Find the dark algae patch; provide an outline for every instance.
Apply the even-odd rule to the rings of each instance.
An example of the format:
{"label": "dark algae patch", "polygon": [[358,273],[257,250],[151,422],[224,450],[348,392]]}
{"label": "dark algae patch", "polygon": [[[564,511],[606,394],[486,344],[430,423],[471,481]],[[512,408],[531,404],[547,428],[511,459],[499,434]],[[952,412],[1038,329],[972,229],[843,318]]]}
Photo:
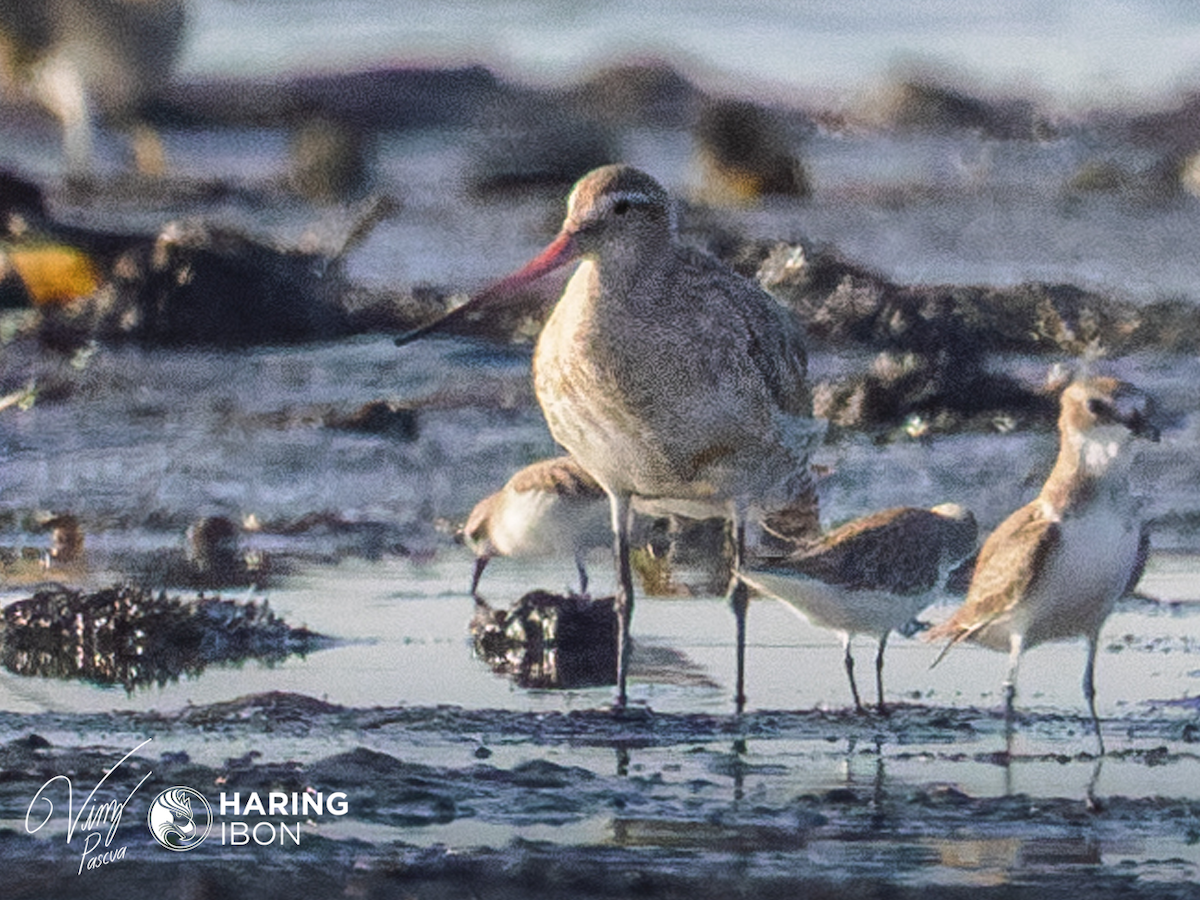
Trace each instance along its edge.
{"label": "dark algae patch", "polygon": [[125,585],[86,593],[56,586],[5,606],[2,653],[3,667],[14,674],[77,680],[103,685],[120,685],[128,691],[196,676],[210,665],[237,663],[252,658],[272,663],[329,646],[331,640],[302,628],[292,628],[270,610],[268,602],[241,602],[201,596],[190,601]]}

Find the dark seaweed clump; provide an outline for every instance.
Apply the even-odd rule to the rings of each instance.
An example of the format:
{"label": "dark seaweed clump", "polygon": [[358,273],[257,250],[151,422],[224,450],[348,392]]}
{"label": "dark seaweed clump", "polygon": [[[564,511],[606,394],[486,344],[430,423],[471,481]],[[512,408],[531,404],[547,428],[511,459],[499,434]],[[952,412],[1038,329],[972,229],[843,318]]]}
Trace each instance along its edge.
{"label": "dark seaweed clump", "polygon": [[493,609],[477,599],[477,612],[470,625],[477,655],[491,666],[495,674],[510,677],[519,687],[568,689],[613,685],[616,681],[616,636],[617,622],[613,598],[594,599],[575,595],[565,596],[534,590],[524,595],[508,610]]}
{"label": "dark seaweed clump", "polygon": [[240,602],[205,596],[187,600],[130,586],[116,586],[89,593],[58,587],[43,590],[4,608],[2,666],[14,674],[78,680],[104,685],[120,685],[130,692],[147,685],[162,685],[201,673],[208,665],[243,661],[248,657],[273,662],[328,646],[330,639],[303,628],[293,628],[270,611],[268,602]]}

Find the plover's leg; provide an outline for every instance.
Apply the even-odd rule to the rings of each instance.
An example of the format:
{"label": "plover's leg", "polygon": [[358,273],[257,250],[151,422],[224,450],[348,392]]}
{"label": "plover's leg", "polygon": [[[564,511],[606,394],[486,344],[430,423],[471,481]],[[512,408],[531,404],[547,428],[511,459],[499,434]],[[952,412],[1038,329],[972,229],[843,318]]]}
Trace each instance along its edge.
{"label": "plover's leg", "polygon": [[1105,748],[1095,702],[1094,671],[1097,651],[1098,635],[1088,635],[1088,645],[1087,660],[1083,678],[1083,690],[1096,735],[1100,756],[1105,755]]}
{"label": "plover's leg", "polygon": [[876,675],[877,699],[877,708],[880,715],[887,715],[887,710],[884,699],[883,678],[884,655],[888,640],[889,634],[885,633],[879,640],[878,650],[875,663]]}
{"label": "plover's leg", "polygon": [[1004,683],[1005,705],[1005,719],[1006,753],[1011,758],[1013,737],[1014,707],[1018,669],[1023,642],[1022,635],[1014,632],[1010,637],[1010,649],[1008,673]]}
{"label": "plover's leg", "polygon": [[619,710],[624,710],[627,703],[627,680],[630,651],[629,635],[634,603],[633,580],[630,559],[630,539],[631,497],[626,494],[610,494],[618,586],[616,600],[616,610],[618,614],[618,637],[617,678],[618,693],[615,707]]}
{"label": "plover's leg", "polygon": [[851,637],[849,633],[843,633],[844,660],[845,669],[848,676],[851,689],[856,708],[858,712],[866,712],[861,702],[854,675],[854,661],[851,650]]}
{"label": "plover's leg", "polygon": [[471,585],[471,593],[473,597],[478,597],[478,586],[484,571],[491,557],[484,555],[477,557],[474,565],[473,574]]}

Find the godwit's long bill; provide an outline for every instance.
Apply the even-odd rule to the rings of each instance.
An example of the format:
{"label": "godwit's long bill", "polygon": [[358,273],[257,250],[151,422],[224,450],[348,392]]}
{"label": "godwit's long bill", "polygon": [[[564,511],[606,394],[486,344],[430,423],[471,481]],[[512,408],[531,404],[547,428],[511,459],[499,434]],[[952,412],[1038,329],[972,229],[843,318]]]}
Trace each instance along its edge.
{"label": "godwit's long bill", "polygon": [[1129,445],[1135,435],[1158,440],[1150,397],[1128,384],[1102,376],[1075,381],[1061,395],[1060,448],[1055,466],[1037,498],[1013,513],[989,536],[981,549],[965,603],[945,622],[926,632],[926,639],[950,641],[936,662],[955,644],[965,639],[1010,654],[1005,690],[1007,720],[1011,728],[1018,664],[1022,652],[1042,643],[1083,636],[1089,645],[1082,687],[1102,755],[1104,746],[1095,704],[1094,673],[1099,632],[1116,601],[1131,587],[1147,552],[1142,527],[1127,479],[1134,453]]}
{"label": "godwit's long bill", "polygon": [[856,634],[874,636],[878,642],[875,668],[878,711],[886,713],[882,676],[885,650],[892,630],[911,636],[920,626],[914,618],[933,602],[950,569],[976,550],[977,524],[971,512],[956,504],[945,504],[929,509],[902,507],[880,511],[843,524],[783,559],[742,570],[741,577],[751,587],[788,605],[818,626],[839,632],[843,638],[844,662],[856,708],[864,711],[855,680],[851,641]]}
{"label": "godwit's long bill", "polygon": [[[792,314],[754,284],[711,257],[677,242],[669,195],[653,178],[630,166],[616,165],[593,170],[573,187],[561,232],[538,257],[446,318],[401,338],[401,342],[436,331],[568,263],[580,261],[539,338],[534,357],[535,390],[553,436],[599,483],[609,496],[618,574],[618,707],[625,706],[633,591],[629,555],[631,502],[698,518],[719,515],[731,522],[739,560],[744,552],[746,519],[749,509],[805,496],[808,488],[808,452],[821,432],[812,418],[801,327]],[[735,578],[730,594],[738,624],[737,705],[744,704],[745,614],[749,591]]]}

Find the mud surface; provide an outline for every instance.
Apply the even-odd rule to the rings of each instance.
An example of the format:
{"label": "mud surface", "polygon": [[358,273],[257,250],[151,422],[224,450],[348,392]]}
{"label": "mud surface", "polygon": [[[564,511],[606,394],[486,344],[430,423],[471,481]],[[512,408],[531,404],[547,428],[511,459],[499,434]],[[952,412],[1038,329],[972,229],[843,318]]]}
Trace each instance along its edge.
{"label": "mud surface", "polygon": [[[539,714],[451,707],[353,709],[276,692],[170,714],[0,716],[3,842],[11,897],[94,896],[163,891],[190,896],[323,896],[410,897],[611,896],[918,895],[955,897],[978,891],[993,896],[1194,896],[1200,825],[1200,797],[1087,793],[1087,781],[1103,782],[1102,769],[1195,773],[1193,710],[1152,709],[1118,725],[1126,745],[1101,762],[1085,751],[1072,751],[1083,724],[1070,716],[1028,715],[1018,723],[1060,751],[1005,758],[1002,720],[986,711],[905,705],[885,720],[844,713],[761,711],[743,717],[590,711]],[[108,784],[119,798],[147,772],[152,776],[130,805],[112,846],[127,843],[126,856],[103,873],[78,873],[79,838],[33,837],[24,834],[24,816],[37,789],[58,774],[89,787],[134,746],[151,740],[115,770]],[[216,813],[211,836],[188,854],[171,854],[154,845],[138,820],[157,786],[187,784],[206,794]],[[346,793],[348,810],[342,816],[236,816],[217,807],[219,796],[315,791]],[[239,846],[221,840],[223,823],[300,822],[299,846]],[[1085,788],[1044,795],[1011,788],[1024,769],[1057,768],[1063,788],[1084,781]],[[968,761],[991,768],[1011,789],[993,793],[959,786],[952,775]],[[250,748],[234,758],[195,760],[178,746],[200,747],[205,758],[228,747]],[[813,769],[833,776],[813,785]]]}

